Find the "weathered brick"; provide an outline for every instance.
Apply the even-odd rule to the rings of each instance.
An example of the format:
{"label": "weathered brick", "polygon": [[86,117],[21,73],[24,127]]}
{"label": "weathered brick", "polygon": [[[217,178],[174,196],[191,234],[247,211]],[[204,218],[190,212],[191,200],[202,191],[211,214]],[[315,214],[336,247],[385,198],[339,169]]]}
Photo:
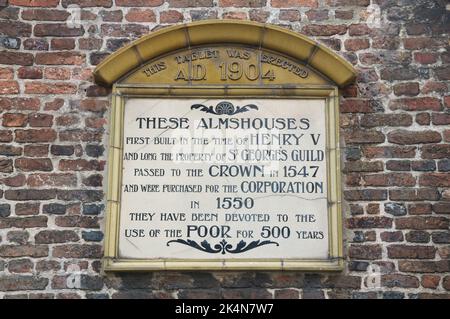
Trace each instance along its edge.
{"label": "weathered brick", "polygon": [[419,243],[428,243],[430,239],[430,235],[428,232],[424,231],[408,231],[410,232],[406,233],[405,237],[408,242]]}
{"label": "weathered brick", "polygon": [[32,276],[16,275],[8,276],[2,275],[0,282],[0,291],[31,290],[44,290],[48,284],[49,280],[46,278],[36,276]]}
{"label": "weathered brick", "polygon": [[427,110],[438,111],[442,109],[442,105],[440,100],[436,98],[430,97],[419,97],[415,98],[392,99],[389,104],[390,109],[393,110],[417,111],[423,111]]}
{"label": "weathered brick", "polygon": [[446,144],[433,144],[431,145],[425,145],[420,149],[421,151],[421,157],[425,159],[435,159],[446,158],[450,158],[450,145]]}
{"label": "weathered brick", "polygon": [[[117,6],[132,7],[147,7],[147,6],[151,7],[155,7],[160,5],[165,1],[161,0],[116,0],[116,4]],[[204,6],[203,2],[207,3],[208,1],[200,0],[202,1],[198,1],[198,6]],[[180,3],[182,8],[183,7],[184,7],[183,3]],[[175,5],[171,3],[170,3],[171,6]],[[178,3],[175,0],[175,4]],[[186,1],[186,5],[187,3],[189,1]]]}
{"label": "weathered brick", "polygon": [[446,187],[450,186],[450,173],[425,173],[419,176],[419,185],[422,186],[431,186]]}
{"label": "weathered brick", "polygon": [[399,260],[398,262],[399,270],[403,272],[420,273],[450,272],[450,260],[431,261],[415,260]]}
{"label": "weathered brick", "polygon": [[371,260],[380,259],[382,254],[382,250],[380,245],[351,245],[349,248],[349,257],[354,259]]}
{"label": "weathered brick", "polygon": [[26,244],[28,245],[0,245],[0,257],[33,257],[35,258],[48,256],[48,252],[49,250],[48,246],[44,245],[32,245]]}
{"label": "weathered brick", "polygon": [[417,230],[438,229],[447,229],[449,225],[449,221],[447,218],[441,217],[428,216],[424,217],[420,216],[414,217],[407,217],[399,218],[395,220],[395,225],[396,229],[413,229]]}
{"label": "weathered brick", "polygon": [[414,96],[418,95],[420,91],[419,88],[419,83],[415,82],[408,82],[406,83],[402,83],[396,84],[393,86],[394,94],[398,96],[403,96],[401,95],[410,96]]}
{"label": "weathered brick", "polygon": [[98,219],[97,217],[83,216],[59,216],[55,218],[55,223],[57,226],[64,227],[71,227],[92,228],[100,228],[99,224]]}
{"label": "weathered brick", "polygon": [[34,171],[51,171],[53,170],[53,166],[51,160],[47,158],[19,158],[15,160],[15,167],[19,170],[27,172]]}
{"label": "weathered brick", "polygon": [[386,174],[378,174],[366,175],[362,176],[365,186],[415,186],[416,182],[415,178],[411,174],[405,173],[390,173]]}
{"label": "weathered brick", "polygon": [[442,214],[449,214],[450,212],[450,202],[440,202],[432,205],[432,209],[435,213]]}
{"label": "weathered brick", "polygon": [[27,114],[17,113],[4,113],[3,116],[2,125],[5,127],[23,127],[27,125],[28,121],[28,116]]}
{"label": "weathered brick", "polygon": [[53,257],[62,258],[102,258],[102,245],[72,244],[67,244],[65,245],[59,245],[54,247],[52,251]]}
{"label": "weathered brick", "polygon": [[34,189],[20,189],[16,190],[6,190],[5,193],[5,198],[11,200],[21,201],[36,200],[45,200],[52,199],[56,197],[56,191],[51,189],[40,190]]}
{"label": "weathered brick", "polygon": [[388,217],[382,217],[374,216],[372,217],[366,216],[362,217],[356,217],[347,219],[347,227],[351,229],[358,228],[390,228],[392,225],[393,219]]}
{"label": "weathered brick", "polygon": [[45,24],[36,24],[34,27],[34,35],[40,37],[54,36],[57,37],[72,37],[81,36],[84,34],[84,30],[82,26],[76,27],[70,27],[66,24],[62,23],[53,23],[49,24],[43,23]]}
{"label": "weathered brick", "polygon": [[367,201],[382,200],[386,200],[387,198],[387,192],[386,190],[374,189],[366,189],[362,190],[350,190],[344,191],[344,198],[349,201]]}
{"label": "weathered brick", "polygon": [[404,240],[403,234],[401,231],[397,231],[387,232],[388,231],[380,233],[380,237],[382,241],[387,242],[400,242]]}
{"label": "weathered brick", "polygon": [[33,262],[29,259],[13,259],[15,260],[11,260],[8,264],[8,270],[12,273],[31,273],[34,265]]}
{"label": "weathered brick", "polygon": [[17,72],[18,77],[21,79],[42,79],[43,75],[42,69],[38,67],[29,67],[23,66],[25,67],[20,67]]}
{"label": "weathered brick", "polygon": [[[154,11],[150,9],[138,9],[134,8],[129,10],[125,17],[126,20],[132,22],[156,22],[156,16]],[[183,15],[178,11],[170,10],[172,11],[161,12],[161,23],[170,23],[170,15],[175,19],[171,22],[176,22],[180,21],[180,14],[181,16],[181,20],[183,19]],[[178,18],[176,18],[176,12],[178,14]]]}
{"label": "weathered brick", "polygon": [[388,140],[391,143],[403,145],[418,144],[431,143],[435,143],[440,142],[442,139],[440,132],[428,130],[419,131],[395,130],[387,134]]}
{"label": "weathered brick", "polygon": [[27,184],[31,187],[53,186],[57,187],[68,186],[76,186],[77,180],[76,176],[71,173],[63,173],[45,174],[39,173],[41,174],[30,174],[27,179]]}
{"label": "weathered brick", "polygon": [[438,287],[440,281],[440,277],[435,275],[423,275],[421,279],[421,283],[422,287],[426,288],[435,289]]}
{"label": "weathered brick", "polygon": [[38,244],[53,244],[58,243],[75,242],[79,241],[79,237],[74,231],[66,230],[43,230],[45,231],[41,231],[35,235],[35,242]]}

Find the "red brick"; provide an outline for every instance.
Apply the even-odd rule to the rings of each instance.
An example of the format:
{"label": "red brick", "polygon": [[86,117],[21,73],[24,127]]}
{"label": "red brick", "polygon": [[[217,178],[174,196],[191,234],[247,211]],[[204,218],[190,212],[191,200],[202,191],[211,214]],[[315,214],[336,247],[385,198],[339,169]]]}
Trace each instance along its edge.
{"label": "red brick", "polygon": [[299,21],[301,20],[301,16],[299,11],[297,10],[291,9],[293,10],[280,10],[279,17],[280,20],[284,20],[292,22]]}
{"label": "red brick", "polygon": [[51,244],[60,243],[75,242],[79,241],[79,237],[74,231],[66,230],[45,230],[41,231],[35,235],[35,243],[40,244]]}
{"label": "red brick", "polygon": [[372,260],[381,259],[382,254],[382,250],[380,245],[351,245],[348,253],[350,258],[355,259],[368,260]]}
{"label": "red brick", "polygon": [[311,7],[315,8],[318,7],[318,1],[316,0],[271,0],[271,3],[272,7],[279,8],[300,7]]}
{"label": "red brick", "polygon": [[353,130],[343,135],[346,142],[346,143],[351,144],[376,144],[383,143],[385,140],[385,136],[382,132],[374,130]]}
{"label": "red brick", "polygon": [[387,232],[388,231],[380,233],[380,239],[385,242],[400,242],[404,240],[403,234],[401,231],[397,231]]}
{"label": "red brick", "polygon": [[419,63],[422,64],[433,64],[437,62],[437,58],[438,58],[436,54],[432,53],[419,52],[415,52],[414,55],[414,60]]}
{"label": "red brick", "polygon": [[61,38],[63,39],[52,39],[51,42],[51,49],[54,50],[73,50],[75,47],[75,40],[73,39],[65,39]]}
{"label": "red brick", "polygon": [[87,171],[96,170],[101,171],[104,169],[104,165],[105,163],[103,161],[91,160],[90,161],[82,159],[72,160],[66,160],[62,159],[59,163],[59,169],[62,171]]}
{"label": "red brick", "polygon": [[15,65],[32,65],[34,60],[34,58],[32,54],[28,53],[15,52],[5,51],[1,51],[0,54],[0,64]]}
{"label": "red brick", "polygon": [[83,27],[72,27],[67,24],[61,23],[48,23],[50,24],[44,23],[46,24],[36,24],[34,27],[34,35],[38,37],[46,37],[50,36],[61,37],[72,37],[81,36],[85,33]]}
{"label": "red brick", "polygon": [[29,259],[15,259],[8,262],[8,270],[12,273],[31,273],[34,265],[33,262]]}
{"label": "red brick", "polygon": [[55,224],[58,226],[63,227],[70,227],[91,228],[100,228],[98,219],[97,217],[85,216],[57,216],[55,220]]}
{"label": "red brick", "polygon": [[427,37],[415,37],[411,38],[407,38],[403,39],[404,48],[406,49],[413,50],[419,50],[426,49],[439,48],[443,43],[439,39]]}
{"label": "red brick", "polygon": [[45,157],[48,155],[48,151],[49,147],[48,144],[29,144],[24,146],[24,155],[30,157]]}
{"label": "red brick", "polygon": [[416,151],[416,147],[412,146],[382,146],[381,147],[377,146],[365,146],[361,148],[365,157],[370,158],[411,158],[415,157]]}
{"label": "red brick", "polygon": [[356,39],[349,39],[344,42],[344,45],[347,51],[356,51],[363,50],[369,48],[370,44],[368,39],[358,38],[354,38]]}
{"label": "red brick", "polygon": [[174,10],[170,10],[168,11],[164,11],[160,13],[160,22],[163,23],[173,23],[182,22],[184,18],[183,14],[181,12]]}
{"label": "red brick", "polygon": [[66,173],[44,174],[40,173],[38,174],[31,174],[27,179],[27,185],[31,187],[35,187],[50,186],[54,187],[71,186],[77,186],[77,179],[75,175],[71,173]]}
{"label": "red brick", "polygon": [[0,20],[0,30],[2,30],[2,35],[6,35],[12,37],[29,37],[31,34],[31,25],[29,24],[18,21],[6,20]]}
{"label": "red brick", "polygon": [[420,125],[429,125],[431,121],[431,118],[429,113],[423,112],[424,113],[420,113],[416,114],[416,122]]}
{"label": "red brick", "polygon": [[2,125],[5,127],[23,127],[27,125],[28,121],[28,116],[27,114],[17,113],[4,113],[3,116]]}
{"label": "red brick", "polygon": [[59,4],[59,0],[9,0],[9,4],[11,5],[29,7],[55,7]]}
{"label": "red brick", "polygon": [[445,290],[450,291],[450,276],[447,276],[443,278],[443,280],[442,285]]}
{"label": "red brick", "polygon": [[424,145],[421,149],[421,157],[425,159],[435,159],[446,158],[450,158],[450,145],[446,144],[434,144],[430,145]]}
{"label": "red brick", "polygon": [[371,128],[379,126],[410,126],[412,123],[412,115],[401,113],[403,114],[368,114],[362,115],[360,122],[360,126]]}
{"label": "red brick", "polygon": [[415,186],[416,181],[414,177],[410,174],[406,173],[391,173],[387,174],[379,174],[367,175],[363,176],[364,186]]}
{"label": "red brick", "polygon": [[[117,6],[132,7],[153,7],[160,6],[165,1],[161,0],[117,0],[115,1]],[[197,2],[198,3],[200,7],[202,1]]]}
{"label": "red brick", "polygon": [[53,21],[66,21],[66,20],[70,15],[70,13],[64,10],[46,9],[26,9],[22,11],[22,19],[27,20]]}
{"label": "red brick", "polygon": [[222,19],[226,19],[241,20],[248,20],[248,17],[246,12],[240,12],[233,11],[229,12],[224,12],[222,16]]}
{"label": "red brick", "polygon": [[8,80],[12,80],[14,76],[14,70],[12,68],[6,67],[0,67],[0,79]]}
{"label": "red brick", "polygon": [[85,54],[77,52],[52,52],[48,53],[36,53],[36,63],[46,65],[82,65],[85,61]]}
{"label": "red brick", "polygon": [[24,185],[25,183],[26,178],[25,175],[21,174],[16,174],[18,175],[10,176],[6,177],[1,180],[5,186],[14,187],[20,187]]}
{"label": "red brick", "polygon": [[424,217],[420,216],[421,217],[410,217],[396,218],[395,223],[396,229],[414,229],[418,230],[435,229],[447,229],[449,225],[449,221],[447,218],[441,217],[428,216]]}
{"label": "red brick", "polygon": [[43,73],[42,74],[42,69],[38,67],[20,67],[17,72],[18,78],[23,79],[42,79]]}
{"label": "red brick", "polygon": [[439,194],[436,189],[430,188],[404,188],[402,189],[391,189],[389,192],[389,199],[396,201],[418,201],[435,200],[439,200]]}
{"label": "red brick", "polygon": [[315,36],[324,36],[341,35],[345,34],[347,31],[347,26],[345,25],[325,25],[309,24],[311,25],[307,25],[302,28],[302,32],[308,35]]}
{"label": "red brick", "polygon": [[397,274],[387,274],[381,276],[381,284],[386,287],[391,288],[397,287],[402,288],[418,288],[419,286],[419,280],[417,277],[409,275]]}
{"label": "red brick", "polygon": [[434,259],[436,252],[436,248],[432,246],[412,245],[391,245],[387,247],[387,249],[389,258],[398,259]]}
{"label": "red brick", "polygon": [[450,271],[450,260],[433,261],[413,260],[398,260],[399,270],[403,272],[422,273],[448,272]]}
{"label": "red brick", "polygon": [[378,111],[377,107],[378,107],[377,103],[374,103],[373,101],[365,99],[346,99],[341,102],[340,109],[340,111],[344,113],[373,113]]}
{"label": "red brick", "polygon": [[82,8],[91,7],[111,7],[113,2],[112,0],[62,0],[62,3],[63,7],[67,7],[72,4],[76,5]]}
{"label": "red brick", "polygon": [[367,35],[371,34],[371,29],[365,24],[351,24],[349,27],[349,35],[352,36],[356,36]]}
{"label": "red brick", "polygon": [[98,245],[83,245],[69,244],[67,245],[58,245],[53,248],[53,257],[62,258],[97,258],[97,259],[102,257],[102,246]]}
{"label": "red brick", "polygon": [[25,83],[25,93],[30,94],[75,94],[77,91],[77,86],[74,84],[63,82],[56,82],[52,83],[38,82],[29,82]]}
{"label": "red brick", "polygon": [[[125,14],[125,18],[127,21],[134,22],[156,22],[156,16],[153,10],[149,9],[130,9],[126,15]],[[160,22],[165,23],[162,19],[162,17]]]}
{"label": "red brick", "polygon": [[0,94],[18,94],[20,89],[19,90],[19,85],[17,81],[0,81]]}
{"label": "red brick", "polygon": [[53,100],[53,101],[45,103],[44,110],[48,111],[51,110],[59,110],[64,104],[64,100],[60,98],[57,98]]}
{"label": "red brick", "polygon": [[360,228],[388,228],[392,227],[392,218],[375,216],[366,216],[362,217],[356,217],[347,219],[347,227],[351,229]]}
{"label": "red brick", "polygon": [[48,246],[42,245],[2,245],[0,248],[0,256],[3,257],[44,257],[48,256]]}
{"label": "red brick", "polygon": [[433,143],[440,142],[442,139],[441,135],[439,132],[427,130],[419,131],[396,130],[388,133],[387,136],[390,143],[405,145],[416,144]]}
{"label": "red brick", "polygon": [[56,133],[54,130],[50,129],[33,129],[25,130],[19,129],[15,131],[15,135],[16,135],[15,141],[21,143],[25,143],[46,142],[51,142],[55,140],[56,138]]}
{"label": "red brick", "polygon": [[402,83],[396,84],[393,86],[394,92],[395,95],[399,96],[403,95],[408,96],[415,96],[419,94],[419,83],[415,82],[408,82],[406,83]]}
{"label": "red brick", "polygon": [[435,275],[423,275],[421,279],[421,283],[422,287],[426,288],[435,289],[438,287],[440,281],[440,277]]}
{"label": "red brick", "polygon": [[371,162],[363,161],[349,161],[345,163],[344,173],[345,172],[375,172],[382,171],[383,169],[383,163],[380,161]]}
{"label": "red brick", "polygon": [[53,122],[53,116],[49,114],[37,113],[30,113],[29,116],[28,121],[30,126],[33,127],[51,127]]}
{"label": "red brick", "polygon": [[425,173],[419,176],[419,185],[424,186],[448,187],[450,186],[450,185],[450,173]]}
{"label": "red brick", "polygon": [[[30,202],[26,202],[24,203],[17,203],[15,206],[15,213],[17,216],[38,215],[39,213],[39,207],[40,207],[39,203]],[[46,224],[46,218],[45,220],[45,226]]]}
{"label": "red brick", "polygon": [[426,111],[424,110],[440,111],[442,108],[441,102],[439,99],[430,97],[425,97],[421,98],[407,98],[403,99],[391,100],[390,105],[390,110],[396,110],[400,109],[408,111]]}
{"label": "red brick", "polygon": [[415,204],[409,204],[408,207],[408,213],[411,215],[422,215],[431,214],[431,204],[427,203],[417,203]]}
{"label": "red brick", "polygon": [[19,158],[15,160],[15,167],[19,170],[27,172],[34,171],[51,171],[53,170],[53,166],[51,160],[47,158]]}

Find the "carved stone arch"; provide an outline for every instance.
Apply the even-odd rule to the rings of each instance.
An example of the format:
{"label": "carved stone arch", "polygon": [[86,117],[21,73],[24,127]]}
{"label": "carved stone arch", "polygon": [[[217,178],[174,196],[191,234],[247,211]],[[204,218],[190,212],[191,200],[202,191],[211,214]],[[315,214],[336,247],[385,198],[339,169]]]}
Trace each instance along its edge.
{"label": "carved stone arch", "polygon": [[[110,86],[116,82],[126,84],[186,84],[190,85],[206,83],[211,84],[223,84],[220,80],[210,79],[203,81],[178,81],[173,73],[181,63],[177,63],[176,56],[197,50],[217,48],[221,50],[234,46],[252,50],[258,56],[254,62],[262,67],[261,72],[265,72],[264,67],[271,67],[276,69],[280,75],[275,79],[267,81],[245,81],[245,77],[237,84],[257,84],[334,85],[342,87],[354,80],[356,73],[352,65],[331,50],[301,34],[276,26],[246,21],[224,20],[208,20],[164,28],[143,37],[122,48],[107,58],[97,66],[94,72],[95,80],[103,85]],[[206,59],[202,62],[214,63],[213,59]],[[211,51],[199,54],[215,54]],[[194,61],[187,61],[188,65]],[[267,55],[261,55],[263,51]]]}

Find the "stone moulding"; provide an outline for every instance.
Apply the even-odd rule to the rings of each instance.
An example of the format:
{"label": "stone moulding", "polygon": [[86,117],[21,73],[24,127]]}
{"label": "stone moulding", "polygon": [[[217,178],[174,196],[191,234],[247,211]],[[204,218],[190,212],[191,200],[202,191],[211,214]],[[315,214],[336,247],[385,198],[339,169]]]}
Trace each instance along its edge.
{"label": "stone moulding", "polygon": [[121,78],[153,59],[171,52],[196,46],[219,44],[240,44],[281,53],[288,56],[317,71],[329,79],[338,86],[342,87],[353,81],[357,73],[351,64],[329,49],[303,35],[276,26],[247,21],[225,20],[206,20],[192,23],[171,26],[146,35],[115,52],[99,64],[94,71],[94,77],[96,82],[105,86],[111,86]]}

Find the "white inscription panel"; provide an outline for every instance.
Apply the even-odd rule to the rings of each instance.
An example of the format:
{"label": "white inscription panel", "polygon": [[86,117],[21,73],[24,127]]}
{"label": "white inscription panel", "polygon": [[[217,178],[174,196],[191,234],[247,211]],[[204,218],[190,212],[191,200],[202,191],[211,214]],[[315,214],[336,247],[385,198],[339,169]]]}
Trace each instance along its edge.
{"label": "white inscription panel", "polygon": [[120,258],[147,259],[258,259],[327,259],[329,250],[327,199],[327,179],[325,99],[169,99],[133,98],[127,100],[125,106],[123,168],[120,221],[119,254]]}

